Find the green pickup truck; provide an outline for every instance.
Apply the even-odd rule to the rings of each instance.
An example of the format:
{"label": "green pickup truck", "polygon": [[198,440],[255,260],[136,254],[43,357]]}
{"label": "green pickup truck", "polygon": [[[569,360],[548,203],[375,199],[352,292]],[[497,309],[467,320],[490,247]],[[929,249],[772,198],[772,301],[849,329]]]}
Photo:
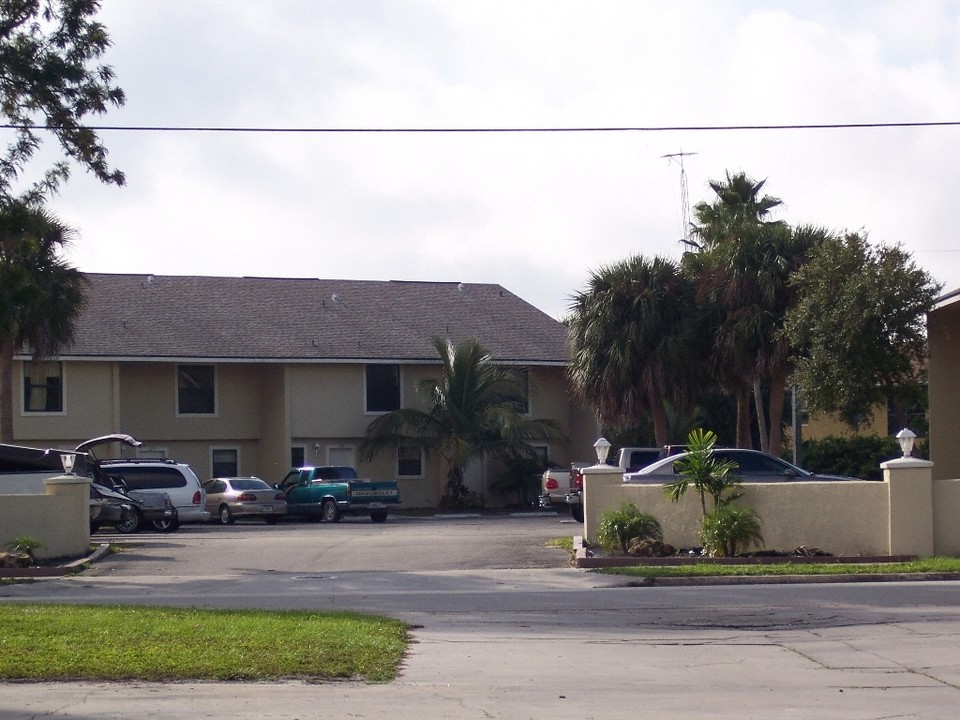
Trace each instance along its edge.
{"label": "green pickup truck", "polygon": [[383,522],[387,519],[390,508],[396,508],[400,502],[398,486],[395,481],[375,481],[359,479],[354,468],[347,466],[319,466],[292,469],[277,487],[286,495],[288,515],[297,515],[329,522],[338,522],[344,514],[369,514],[374,522]]}

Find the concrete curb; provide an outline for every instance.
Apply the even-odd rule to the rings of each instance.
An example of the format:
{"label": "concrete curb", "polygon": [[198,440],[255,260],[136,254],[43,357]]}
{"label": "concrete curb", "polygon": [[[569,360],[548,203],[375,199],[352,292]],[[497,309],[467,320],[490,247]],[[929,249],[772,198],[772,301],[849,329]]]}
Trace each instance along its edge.
{"label": "concrete curb", "polygon": [[24,579],[50,577],[61,577],[77,571],[85,564],[97,562],[111,552],[109,544],[104,543],[97,546],[90,555],[76,559],[62,565],[21,568],[0,568],[0,578],[20,578]]}

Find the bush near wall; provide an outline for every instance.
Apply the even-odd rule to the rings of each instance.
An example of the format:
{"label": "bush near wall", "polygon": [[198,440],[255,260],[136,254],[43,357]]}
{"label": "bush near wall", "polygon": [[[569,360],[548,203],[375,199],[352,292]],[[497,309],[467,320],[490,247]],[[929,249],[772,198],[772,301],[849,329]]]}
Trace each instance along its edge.
{"label": "bush near wall", "polygon": [[[868,436],[838,437],[832,436],[817,440],[808,440],[803,442],[803,468],[817,473],[849,476],[867,480],[882,480],[881,463],[900,457],[902,453],[896,439],[891,436],[883,437],[872,435]],[[928,455],[928,447],[926,442],[920,442],[914,449],[913,456],[926,459]]]}

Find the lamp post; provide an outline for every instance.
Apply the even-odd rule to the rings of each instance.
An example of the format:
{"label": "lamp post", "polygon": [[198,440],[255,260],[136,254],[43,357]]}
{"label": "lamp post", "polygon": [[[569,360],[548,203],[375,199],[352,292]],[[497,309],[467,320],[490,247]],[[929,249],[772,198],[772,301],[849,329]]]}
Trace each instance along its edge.
{"label": "lamp post", "polygon": [[611,445],[609,441],[602,437],[595,442],[594,447],[597,457],[598,465],[605,465]]}
{"label": "lamp post", "polygon": [[904,428],[895,436],[899,444],[905,458],[911,456],[916,436],[910,429]]}

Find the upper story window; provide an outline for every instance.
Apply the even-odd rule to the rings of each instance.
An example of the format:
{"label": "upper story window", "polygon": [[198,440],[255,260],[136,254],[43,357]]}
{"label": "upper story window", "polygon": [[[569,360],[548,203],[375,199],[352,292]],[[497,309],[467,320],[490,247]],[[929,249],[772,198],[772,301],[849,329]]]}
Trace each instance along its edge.
{"label": "upper story window", "polygon": [[177,367],[177,414],[215,414],[216,410],[215,375],[215,369],[213,365],[188,365],[184,364]]}
{"label": "upper story window", "polygon": [[62,413],[64,408],[63,387],[63,367],[61,362],[24,362],[23,367],[23,412],[54,413]]}
{"label": "upper story window", "polygon": [[400,408],[400,366],[396,364],[378,364],[376,365],[366,365],[366,379],[365,408],[367,413],[389,412]]}

